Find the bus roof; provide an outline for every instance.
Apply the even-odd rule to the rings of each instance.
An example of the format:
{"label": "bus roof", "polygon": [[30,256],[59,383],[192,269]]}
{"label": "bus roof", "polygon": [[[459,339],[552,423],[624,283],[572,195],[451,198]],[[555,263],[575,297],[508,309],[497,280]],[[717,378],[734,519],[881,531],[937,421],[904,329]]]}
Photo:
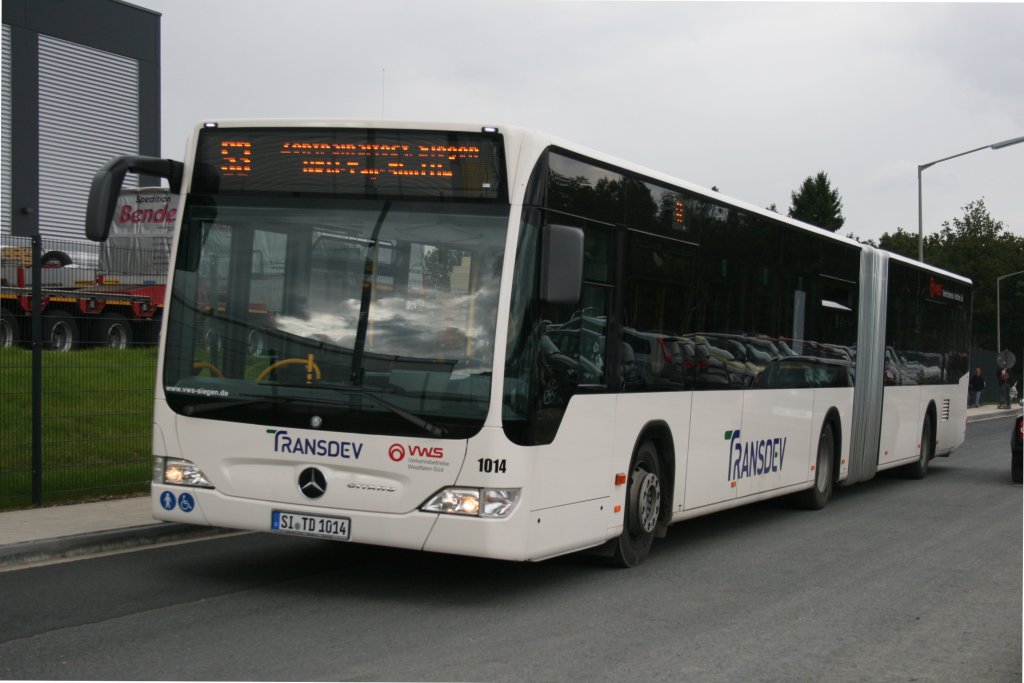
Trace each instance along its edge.
{"label": "bus roof", "polygon": [[[443,122],[349,119],[234,119],[230,120],[204,122],[197,125],[196,132],[207,127],[254,127],[351,128],[376,128],[465,132],[492,132],[505,133],[529,142],[538,155],[545,149],[554,146],[594,160],[606,165],[619,168],[655,181],[709,197],[735,208],[773,220],[864,251],[871,250],[886,252],[890,258],[921,269],[970,284],[970,279],[934,266],[882,249],[877,248],[784,215],[772,212],[753,204],[620,158],[553,135],[526,128],[496,124],[478,124]],[[507,149],[510,165],[514,166],[512,156],[518,156],[519,150]]]}

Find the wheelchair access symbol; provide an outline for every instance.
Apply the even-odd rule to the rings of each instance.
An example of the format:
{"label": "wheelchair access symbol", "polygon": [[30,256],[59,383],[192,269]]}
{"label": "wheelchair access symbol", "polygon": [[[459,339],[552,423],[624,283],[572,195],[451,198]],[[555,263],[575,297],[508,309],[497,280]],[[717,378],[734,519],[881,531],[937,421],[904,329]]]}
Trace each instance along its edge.
{"label": "wheelchair access symbol", "polygon": [[188,493],[183,493],[175,499],[175,495],[169,491],[165,491],[160,497],[160,503],[162,508],[167,511],[171,511],[178,507],[182,512],[189,513],[195,509],[196,505],[194,497]]}

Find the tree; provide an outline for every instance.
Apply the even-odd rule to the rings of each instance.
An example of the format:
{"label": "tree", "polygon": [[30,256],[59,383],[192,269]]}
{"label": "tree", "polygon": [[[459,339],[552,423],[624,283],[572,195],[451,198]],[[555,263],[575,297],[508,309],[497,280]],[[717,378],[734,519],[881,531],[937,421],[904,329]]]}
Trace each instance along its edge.
{"label": "tree", "polygon": [[[944,222],[940,232],[924,236],[924,262],[970,278],[973,282],[973,306],[972,345],[992,350],[996,348],[996,279],[1024,268],[1024,238],[1007,231],[1002,221],[992,218],[982,198],[964,205],[963,216]],[[1005,279],[1000,289],[1002,336],[1003,345],[1018,351],[1024,347],[1024,277]],[[917,260],[918,235],[897,228],[896,233],[886,233],[879,240],[879,247]]]}
{"label": "tree", "polygon": [[809,176],[805,179],[798,191],[791,193],[791,206],[788,212],[788,216],[836,233],[845,223],[845,219],[842,214],[842,200],[837,190],[833,189],[826,173],[822,171],[813,177]]}
{"label": "tree", "polygon": [[[894,233],[885,233],[879,238],[878,246],[883,249],[916,260],[918,253],[918,234],[905,231],[902,227],[898,227]],[[934,235],[929,237],[933,239]]]}

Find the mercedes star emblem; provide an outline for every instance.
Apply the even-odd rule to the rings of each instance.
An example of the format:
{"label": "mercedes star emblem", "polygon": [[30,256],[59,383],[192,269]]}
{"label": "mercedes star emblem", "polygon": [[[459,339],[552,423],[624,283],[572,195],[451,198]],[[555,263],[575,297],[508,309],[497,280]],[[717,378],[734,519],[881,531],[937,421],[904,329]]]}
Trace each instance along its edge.
{"label": "mercedes star emblem", "polygon": [[327,484],[325,475],[320,470],[311,467],[304,470],[299,474],[298,484],[301,492],[308,498],[313,499],[317,499],[323,496],[326,490]]}

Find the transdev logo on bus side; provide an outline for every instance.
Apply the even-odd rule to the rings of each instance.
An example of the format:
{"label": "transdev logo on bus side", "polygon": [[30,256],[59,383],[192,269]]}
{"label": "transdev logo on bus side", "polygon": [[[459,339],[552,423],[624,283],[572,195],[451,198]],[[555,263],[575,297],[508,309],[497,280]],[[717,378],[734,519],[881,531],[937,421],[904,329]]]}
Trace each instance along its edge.
{"label": "transdev logo on bus side", "polygon": [[778,437],[740,442],[741,430],[737,429],[724,432],[724,439],[729,442],[727,462],[727,481],[733,481],[754,476],[758,476],[782,470],[787,438]]}
{"label": "transdev logo on bus side", "polygon": [[274,434],[274,451],[281,453],[343,458],[344,459],[359,459],[364,444],[353,442],[291,436],[287,430],[280,430],[268,429],[267,434]]}

